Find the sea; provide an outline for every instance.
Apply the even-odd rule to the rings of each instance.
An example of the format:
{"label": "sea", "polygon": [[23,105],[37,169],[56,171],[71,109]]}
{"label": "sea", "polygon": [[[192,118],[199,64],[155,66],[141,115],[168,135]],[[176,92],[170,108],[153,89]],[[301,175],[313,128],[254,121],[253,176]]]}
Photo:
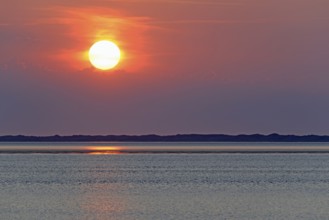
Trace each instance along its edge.
{"label": "sea", "polygon": [[0,220],[23,219],[73,219],[82,220],[86,219],[133,220],[177,220],[198,219],[202,220],[223,219],[329,219],[329,143],[107,143],[0,143]]}

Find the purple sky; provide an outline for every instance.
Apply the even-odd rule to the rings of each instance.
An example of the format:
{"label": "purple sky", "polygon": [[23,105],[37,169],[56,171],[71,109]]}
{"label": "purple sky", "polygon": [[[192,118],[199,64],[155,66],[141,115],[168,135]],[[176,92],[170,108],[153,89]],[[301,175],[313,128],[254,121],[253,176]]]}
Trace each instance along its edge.
{"label": "purple sky", "polygon": [[[13,134],[39,135],[102,134],[134,134],[217,133],[236,134],[240,133],[329,134],[329,1],[325,0],[187,0],[98,0],[94,1],[80,0],[36,0],[22,1],[2,0],[0,11],[0,135]],[[112,40],[122,49],[123,58],[114,70],[102,72],[93,68],[85,55],[92,44],[101,39]]]}

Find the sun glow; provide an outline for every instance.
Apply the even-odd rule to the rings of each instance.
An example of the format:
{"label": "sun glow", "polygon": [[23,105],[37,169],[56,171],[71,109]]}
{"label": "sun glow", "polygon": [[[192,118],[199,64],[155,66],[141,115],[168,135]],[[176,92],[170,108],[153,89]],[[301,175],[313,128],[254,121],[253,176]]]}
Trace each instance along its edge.
{"label": "sun glow", "polygon": [[99,41],[92,45],[89,51],[89,59],[92,65],[96,68],[102,70],[108,70],[113,68],[118,64],[120,60],[121,54],[120,50],[118,46],[112,42],[105,40],[101,41]]}

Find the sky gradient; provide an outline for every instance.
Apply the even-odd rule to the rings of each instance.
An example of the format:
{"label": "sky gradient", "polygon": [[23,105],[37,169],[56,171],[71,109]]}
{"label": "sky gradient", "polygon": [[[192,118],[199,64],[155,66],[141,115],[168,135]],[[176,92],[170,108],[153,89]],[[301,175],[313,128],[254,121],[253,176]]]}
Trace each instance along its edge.
{"label": "sky gradient", "polygon": [[[249,134],[253,133],[310,134],[329,134],[329,14],[329,0],[203,0],[120,0],[115,1],[103,0],[48,0],[2,0],[0,10],[0,135],[15,134],[35,135],[108,134],[149,134],[204,133]],[[103,39],[112,40],[121,48],[123,54],[120,64],[112,71],[100,71],[93,68],[89,62],[86,54],[93,43]]]}

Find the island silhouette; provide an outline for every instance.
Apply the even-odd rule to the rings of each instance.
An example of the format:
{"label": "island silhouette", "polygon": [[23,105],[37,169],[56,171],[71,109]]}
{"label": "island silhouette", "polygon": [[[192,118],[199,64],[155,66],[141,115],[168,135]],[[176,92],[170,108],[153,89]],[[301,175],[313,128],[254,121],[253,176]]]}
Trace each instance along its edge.
{"label": "island silhouette", "polygon": [[58,135],[48,136],[34,136],[16,135],[12,135],[0,136],[0,142],[329,142],[329,136],[325,135],[282,135],[274,133],[269,135],[259,134],[249,134],[251,135],[244,134],[236,135],[214,134],[187,134],[165,135],[157,135],[153,134],[147,135],[80,135],[62,136]]}

